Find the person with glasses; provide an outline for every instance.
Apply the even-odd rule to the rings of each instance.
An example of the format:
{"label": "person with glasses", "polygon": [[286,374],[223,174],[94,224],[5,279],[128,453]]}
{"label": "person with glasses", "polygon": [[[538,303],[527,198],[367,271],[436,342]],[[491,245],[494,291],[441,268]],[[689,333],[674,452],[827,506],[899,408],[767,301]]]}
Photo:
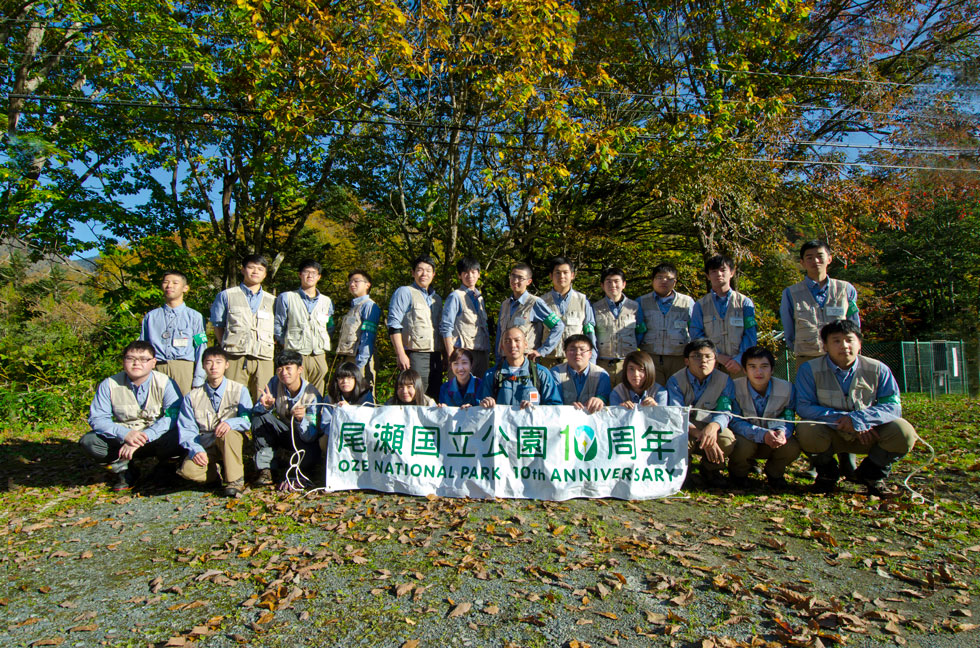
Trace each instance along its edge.
{"label": "person with glasses", "polygon": [[156,360],[154,346],[146,341],[134,341],[125,348],[122,355],[123,370],[99,383],[91,408],[88,420],[91,430],[80,439],[80,446],[87,455],[107,468],[111,475],[111,488],[116,491],[130,490],[139,478],[139,472],[134,460],[154,456],[163,462],[180,454],[177,431],[175,426],[181,395],[174,381],[162,373],[155,371]]}
{"label": "person with glasses", "polygon": [[672,406],[691,407],[688,431],[689,436],[688,457],[689,466],[692,455],[701,455],[700,471],[708,488],[721,488],[728,484],[720,472],[735,446],[735,437],[729,426],[735,393],[732,379],[717,367],[718,353],[715,344],[707,338],[691,340],[684,348],[685,368],[675,373],[667,382],[668,404]]}
{"label": "person with glasses", "polygon": [[305,379],[320,393],[324,392],[329,368],[325,353],[331,349],[330,335],[334,327],[334,307],[331,298],[319,292],[317,285],[321,277],[322,267],[318,262],[308,259],[299,264],[300,287],[296,290],[282,293],[277,297],[274,308],[274,336],[284,350],[298,352],[303,358],[302,365]]}
{"label": "person with glasses", "polygon": [[560,316],[552,311],[543,300],[527,291],[533,280],[532,268],[527,263],[518,263],[512,269],[508,277],[512,295],[501,303],[497,324],[496,347],[496,357],[498,364],[506,354],[503,343],[503,332],[514,326],[522,330],[525,339],[528,359],[532,362],[549,354],[560,343],[564,330],[564,325]]}
{"label": "person with glasses", "polygon": [[646,330],[637,333],[640,349],[649,354],[653,361],[657,376],[668,378],[685,367],[683,350],[685,345],[690,341],[689,326],[695,301],[692,297],[675,291],[678,275],[677,268],[668,263],[661,263],[653,269],[653,291],[640,297],[638,301],[642,312]]}
{"label": "person with glasses", "polygon": [[361,371],[361,375],[373,394],[375,382],[374,354],[377,330],[381,317],[381,309],[369,296],[372,279],[367,271],[359,269],[348,273],[348,289],[353,298],[350,307],[341,322],[336,352],[338,361],[341,365],[346,362],[353,363]]}
{"label": "person with glasses", "polygon": [[563,404],[572,406],[592,414],[601,410],[608,404],[612,388],[609,374],[591,360],[594,349],[591,339],[586,334],[576,334],[565,339],[564,348],[566,362],[556,366],[551,370],[558,384],[562,397]]}

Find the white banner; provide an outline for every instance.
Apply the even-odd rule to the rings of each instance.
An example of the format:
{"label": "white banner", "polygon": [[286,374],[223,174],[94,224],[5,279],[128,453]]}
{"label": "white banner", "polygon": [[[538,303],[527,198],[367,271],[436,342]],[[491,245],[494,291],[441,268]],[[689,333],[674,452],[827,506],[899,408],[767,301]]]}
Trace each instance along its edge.
{"label": "white banner", "polygon": [[560,500],[581,497],[595,498],[646,499],[662,497],[679,492],[687,471],[688,407],[606,408],[594,416],[568,406],[542,406],[524,410],[499,405],[492,409],[388,406],[382,407],[334,407],[326,465],[326,490],[366,489],[420,495],[480,498],[522,498]]}

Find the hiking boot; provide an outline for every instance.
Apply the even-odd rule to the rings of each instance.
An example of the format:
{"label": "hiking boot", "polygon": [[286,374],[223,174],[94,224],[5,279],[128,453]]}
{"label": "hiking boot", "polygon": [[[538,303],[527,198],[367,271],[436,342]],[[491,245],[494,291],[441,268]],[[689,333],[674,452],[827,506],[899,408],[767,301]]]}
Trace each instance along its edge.
{"label": "hiking boot", "polygon": [[770,490],[776,492],[785,492],[790,490],[790,485],[784,476],[769,476],[767,479],[767,485]]}
{"label": "hiking boot", "polygon": [[893,491],[887,482],[887,474],[885,470],[872,462],[866,457],[855,471],[854,477],[854,481],[865,486],[867,490],[867,494],[880,497],[892,495]]}
{"label": "hiking boot", "polygon": [[272,469],[266,468],[260,469],[256,477],[253,482],[253,486],[270,486],[275,484],[271,470]]}
{"label": "hiking boot", "polygon": [[244,489],[244,479],[239,479],[227,484],[224,489],[224,496],[231,498],[240,498]]}
{"label": "hiking boot", "polygon": [[139,472],[135,464],[130,463],[125,470],[115,473],[115,480],[111,487],[112,491],[117,492],[130,491],[139,479]]}
{"label": "hiking boot", "polygon": [[850,453],[839,453],[837,456],[840,472],[845,480],[854,482],[857,481],[856,476],[857,467],[855,455]]}
{"label": "hiking boot", "polygon": [[813,493],[824,494],[834,494],[837,490],[837,479],[831,479],[823,478],[818,475],[811,488]]}

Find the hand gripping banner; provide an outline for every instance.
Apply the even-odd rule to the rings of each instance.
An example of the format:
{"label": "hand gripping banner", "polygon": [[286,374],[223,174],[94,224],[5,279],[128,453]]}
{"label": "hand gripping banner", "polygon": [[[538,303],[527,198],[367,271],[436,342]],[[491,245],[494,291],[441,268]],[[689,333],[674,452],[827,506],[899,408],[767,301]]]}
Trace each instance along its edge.
{"label": "hand gripping banner", "polygon": [[368,489],[417,495],[481,498],[519,498],[561,500],[581,497],[594,498],[647,499],[668,496],[680,490],[687,471],[688,407],[607,408],[593,416],[569,406],[536,407],[523,410],[499,405],[493,409],[386,406],[377,408],[347,406],[333,409],[326,465],[326,490]]}

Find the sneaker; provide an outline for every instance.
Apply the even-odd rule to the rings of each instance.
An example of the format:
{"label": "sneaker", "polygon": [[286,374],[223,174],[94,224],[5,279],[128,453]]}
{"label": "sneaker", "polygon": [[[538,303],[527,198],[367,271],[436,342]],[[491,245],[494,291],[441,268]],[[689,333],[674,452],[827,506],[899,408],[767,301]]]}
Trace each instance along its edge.
{"label": "sneaker", "polygon": [[271,469],[265,468],[259,471],[253,482],[253,485],[258,486],[270,486],[275,484]]}
{"label": "sneaker", "polygon": [[110,488],[115,492],[122,492],[131,490],[139,478],[139,472],[137,467],[131,463],[125,470],[115,473],[116,479]]}
{"label": "sneaker", "polygon": [[239,479],[227,484],[224,489],[224,495],[230,498],[240,498],[244,489],[244,479]]}

